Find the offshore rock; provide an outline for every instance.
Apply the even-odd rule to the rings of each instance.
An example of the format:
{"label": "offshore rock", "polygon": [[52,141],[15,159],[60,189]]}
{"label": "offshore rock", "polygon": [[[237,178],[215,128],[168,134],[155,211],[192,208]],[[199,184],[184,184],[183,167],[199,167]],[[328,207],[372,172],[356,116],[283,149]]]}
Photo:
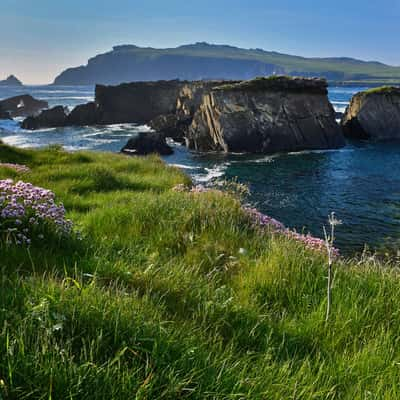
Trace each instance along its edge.
{"label": "offshore rock", "polygon": [[169,155],[173,154],[173,150],[166,142],[166,140],[163,134],[155,132],[140,132],[135,134],[121,150],[124,153],[130,155],[146,155],[150,154]]}
{"label": "offshore rock", "polygon": [[20,95],[9,98],[0,101],[0,105],[4,111],[8,111],[12,117],[24,117],[33,115],[37,115],[41,110],[48,108],[48,103],[42,100],[36,99],[30,95]]}
{"label": "offshore rock", "polygon": [[2,80],[0,82],[0,86],[16,86],[20,87],[23,86],[23,83],[17,78],[13,75],[11,75],[6,78],[8,79]]}
{"label": "offshore rock", "polygon": [[42,111],[38,116],[34,117],[32,116],[25,119],[22,123],[21,128],[29,130],[34,130],[38,129],[45,128],[61,127],[66,126],[67,115],[63,106],[57,106],[47,110]]}
{"label": "offshore rock", "polygon": [[343,117],[341,122],[345,135],[352,138],[361,139],[387,140],[394,139],[400,139],[400,88],[394,87],[382,87],[359,93],[354,95]]}
{"label": "offshore rock", "polygon": [[271,153],[283,151],[298,151],[308,149],[326,149],[343,147],[345,143],[341,130],[335,119],[335,112],[327,97],[327,82],[322,79],[312,79],[281,77],[275,77],[268,78],[258,78],[253,80],[227,84],[215,87],[203,96],[199,109],[196,111],[186,139],[187,147],[199,151],[243,152],[256,153]]}

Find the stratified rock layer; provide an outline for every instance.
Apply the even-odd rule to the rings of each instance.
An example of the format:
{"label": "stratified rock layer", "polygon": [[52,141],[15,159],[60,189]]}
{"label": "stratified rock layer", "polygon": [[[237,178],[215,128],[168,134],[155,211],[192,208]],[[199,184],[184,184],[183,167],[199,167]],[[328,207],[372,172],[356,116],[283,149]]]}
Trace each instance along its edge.
{"label": "stratified rock layer", "polygon": [[297,151],[307,149],[320,149],[337,148],[344,145],[344,139],[340,128],[335,119],[335,112],[327,97],[327,81],[320,79],[309,79],[278,77],[263,78],[215,87],[203,95],[201,105],[195,114],[186,139],[189,148],[200,151],[247,152],[256,153],[272,153],[282,151]]}
{"label": "stratified rock layer", "polygon": [[363,139],[385,140],[396,139],[400,139],[400,88],[392,87],[383,87],[363,92],[357,93],[352,99],[342,119],[342,125],[345,135],[352,138]]}

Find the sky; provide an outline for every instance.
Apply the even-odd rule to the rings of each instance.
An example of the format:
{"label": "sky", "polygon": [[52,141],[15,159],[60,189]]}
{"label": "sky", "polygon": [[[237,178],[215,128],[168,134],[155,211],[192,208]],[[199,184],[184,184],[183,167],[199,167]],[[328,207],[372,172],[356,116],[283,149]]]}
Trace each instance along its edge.
{"label": "sky", "polygon": [[220,44],[228,44],[246,48],[258,48],[309,57],[344,56],[377,61],[400,66],[400,0],[338,0],[334,1],[308,0],[204,0],[198,1],[152,0],[0,0],[0,80],[13,73],[26,84],[43,84],[52,82],[57,74],[67,68],[86,64],[88,58],[109,51],[116,44],[135,44],[141,46],[170,47],[202,41]]}

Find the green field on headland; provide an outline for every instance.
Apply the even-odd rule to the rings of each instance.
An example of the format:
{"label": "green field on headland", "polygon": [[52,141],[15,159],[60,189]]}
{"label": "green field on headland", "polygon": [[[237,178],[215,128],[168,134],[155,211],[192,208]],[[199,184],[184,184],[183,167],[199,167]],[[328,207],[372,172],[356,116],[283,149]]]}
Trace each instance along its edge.
{"label": "green field on headland", "polygon": [[81,234],[61,239],[32,240],[31,246],[0,243],[0,399],[387,399],[400,399],[400,277],[395,265],[384,265],[371,258],[360,260],[336,260],[333,289],[333,306],[330,320],[325,322],[326,296],[326,256],[280,234],[258,228],[251,224],[237,197],[220,191],[194,192],[172,190],[179,184],[190,184],[190,179],[177,169],[166,165],[159,157],[131,158],[115,154],[83,152],[68,153],[54,147],[38,150],[17,149],[0,143],[0,162],[26,164],[30,172],[0,166],[0,179],[21,180],[56,192],[56,202],[63,202],[69,216]]}

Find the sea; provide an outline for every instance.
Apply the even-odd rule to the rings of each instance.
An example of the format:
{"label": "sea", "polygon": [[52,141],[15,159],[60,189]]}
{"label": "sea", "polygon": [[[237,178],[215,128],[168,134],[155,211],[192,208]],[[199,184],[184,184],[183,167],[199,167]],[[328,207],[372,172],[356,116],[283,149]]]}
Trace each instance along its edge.
{"label": "sea", "polygon": [[[251,193],[246,201],[263,212],[283,222],[286,226],[321,238],[329,213],[334,212],[343,223],[336,229],[336,244],[343,254],[350,256],[360,253],[366,249],[379,252],[396,252],[400,244],[400,142],[379,143],[356,141],[348,141],[346,147],[338,150],[310,151],[272,155],[220,154],[200,154],[188,151],[184,146],[172,142],[175,151],[173,155],[164,158],[166,162],[184,170],[198,184],[209,185],[221,180],[235,179],[248,185]],[[45,129],[33,132],[21,129],[18,121],[4,121],[0,122],[0,139],[8,144],[23,148],[36,148],[54,144],[61,144],[68,151],[88,150],[118,152],[135,132],[149,131],[150,127],[131,124],[121,124],[104,126]],[[30,94],[34,97],[48,101],[50,106],[63,105],[71,109],[76,105],[94,100],[94,88],[87,86],[66,87],[62,86],[27,86],[19,88],[0,87],[0,99],[22,94]],[[350,86],[331,86],[329,90],[329,98],[337,111],[343,112],[353,94],[369,88]]]}

